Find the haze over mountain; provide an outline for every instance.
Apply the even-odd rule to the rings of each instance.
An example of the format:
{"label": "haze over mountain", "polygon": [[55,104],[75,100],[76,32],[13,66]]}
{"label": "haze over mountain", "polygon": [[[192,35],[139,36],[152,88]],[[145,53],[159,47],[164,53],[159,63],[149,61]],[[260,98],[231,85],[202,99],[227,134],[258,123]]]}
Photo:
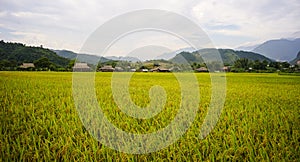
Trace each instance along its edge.
{"label": "haze over mountain", "polygon": [[94,65],[98,64],[99,60],[101,62],[105,62],[109,61],[109,59],[102,57],[100,57],[95,55],[85,54],[78,54],[72,51],[66,50],[53,50],[56,54],[62,57],[73,60],[74,59],[76,59],[81,62],[85,62],[90,64],[94,64]]}
{"label": "haze over mountain", "polygon": [[[233,56],[228,57],[229,53],[233,54],[234,53],[237,58],[242,56],[242,54],[246,54],[248,59],[253,60],[257,59],[258,60],[272,60],[281,61],[296,62],[294,60],[297,56],[297,54],[300,50],[300,38],[295,39],[279,39],[269,40],[261,44],[246,46],[241,46],[233,50],[228,49],[224,52],[225,49],[218,49],[222,57],[226,63],[232,63],[231,59],[235,60]],[[167,53],[163,53],[162,55],[156,57],[156,59],[172,60],[178,54],[183,52],[190,53],[194,53],[194,48],[190,47],[185,48],[181,49],[171,52]],[[136,62],[140,60],[135,57],[110,56],[109,56],[101,58],[101,61],[104,62],[109,60],[124,61]],[[76,58],[76,53],[71,51],[63,50],[54,50],[58,55],[67,58],[72,59]],[[81,61],[95,64],[95,60],[99,60],[99,56],[84,54],[81,55]],[[200,52],[205,53],[210,53],[206,50],[208,49],[204,49]],[[195,59],[198,60],[197,56]],[[254,56],[254,59],[251,57]],[[260,54],[259,56],[256,54]],[[261,56],[266,56],[264,57]]]}
{"label": "haze over mountain", "polygon": [[254,49],[252,51],[256,53],[258,53],[275,60],[282,61],[290,61],[296,57],[298,52],[300,51],[300,38],[298,38],[293,40],[281,39],[271,40],[267,41],[262,44],[258,46]]}
{"label": "haze over mountain", "polygon": [[183,48],[172,52],[162,54],[162,55],[156,57],[155,59],[161,59],[168,60],[174,57],[178,54],[182,52],[191,52],[195,51],[195,49],[191,47],[185,47],[187,48]]}
{"label": "haze over mountain", "polygon": [[121,61],[137,62],[142,61],[138,59],[139,58],[128,56],[106,56],[105,58],[110,60]]}
{"label": "haze over mountain", "polygon": [[141,61],[137,58],[128,56],[122,57],[124,56],[111,56],[101,57],[96,55],[86,54],[79,54],[72,51],[66,50],[52,50],[55,52],[60,56],[65,58],[72,59],[76,59],[81,62],[86,62],[90,64],[96,64],[99,62],[97,61],[104,62],[110,61],[112,60],[117,61],[121,61],[136,62]]}
{"label": "haze over mountain", "polygon": [[240,46],[234,49],[236,50],[247,51],[251,51],[260,45],[261,44],[256,44],[252,45],[246,45]]}
{"label": "haze over mountain", "polygon": [[289,62],[292,64],[296,64],[298,60],[299,62],[300,60],[300,51],[299,51],[296,58]]}

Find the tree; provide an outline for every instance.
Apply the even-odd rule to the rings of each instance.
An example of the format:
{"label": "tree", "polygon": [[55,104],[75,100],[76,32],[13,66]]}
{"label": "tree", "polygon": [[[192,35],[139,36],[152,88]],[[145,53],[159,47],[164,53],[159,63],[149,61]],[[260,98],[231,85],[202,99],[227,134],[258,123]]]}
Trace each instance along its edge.
{"label": "tree", "polygon": [[287,62],[282,62],[281,64],[282,68],[289,68],[290,66],[291,65]]}
{"label": "tree", "polygon": [[52,71],[56,71],[57,70],[57,66],[53,63],[52,62],[49,66],[49,69]]}
{"label": "tree", "polygon": [[0,70],[14,70],[17,66],[17,62],[14,60],[8,61],[10,60],[2,59],[4,60],[0,60]]}
{"label": "tree", "polygon": [[267,60],[263,60],[262,63],[265,67],[268,66],[269,62]]}
{"label": "tree", "polygon": [[48,58],[44,57],[43,57],[39,59],[35,61],[34,60],[34,64],[36,68],[49,68],[51,64],[54,64],[50,62]]}
{"label": "tree", "polygon": [[149,69],[144,65],[143,65],[138,69]]}
{"label": "tree", "polygon": [[258,70],[266,70],[266,65],[267,67],[268,62],[260,62],[259,60],[255,60],[253,64],[253,69]]}
{"label": "tree", "polygon": [[207,67],[206,63],[201,63],[200,65],[199,63],[199,68],[202,67],[208,68]]}
{"label": "tree", "polygon": [[272,67],[276,69],[280,69],[280,63],[278,62],[271,62],[269,65],[269,67]]}
{"label": "tree", "polygon": [[249,60],[245,58],[243,58],[236,60],[234,63],[234,67],[237,68],[241,68],[245,69],[245,70],[249,68],[250,62]]}
{"label": "tree", "polygon": [[70,60],[68,65],[67,68],[69,71],[72,71],[73,66],[74,67],[76,60],[74,59],[72,60]]}
{"label": "tree", "polygon": [[2,67],[10,67],[11,65],[10,61],[9,61],[5,59],[3,60],[1,60],[0,63]]}
{"label": "tree", "polygon": [[193,70],[197,69],[197,63],[195,61],[191,66]]}
{"label": "tree", "polygon": [[97,70],[98,69],[104,66],[109,66],[109,65],[113,67],[114,69],[119,63],[119,61],[115,61],[114,60],[110,61],[104,62],[99,62],[97,66]]}
{"label": "tree", "polygon": [[0,60],[0,70],[5,70],[7,66],[8,68],[10,64],[11,63],[7,60]]}
{"label": "tree", "polygon": [[158,67],[161,65],[158,63],[153,63],[153,68]]}
{"label": "tree", "polygon": [[113,63],[111,64],[113,68],[115,68],[118,62],[114,61],[115,62],[111,62]]}

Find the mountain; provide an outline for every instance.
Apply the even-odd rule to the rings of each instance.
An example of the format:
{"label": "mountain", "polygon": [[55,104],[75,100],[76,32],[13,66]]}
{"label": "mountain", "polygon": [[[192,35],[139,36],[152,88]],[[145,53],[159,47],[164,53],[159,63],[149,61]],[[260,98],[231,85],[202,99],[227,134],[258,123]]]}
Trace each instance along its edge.
{"label": "mountain", "polygon": [[254,44],[256,45],[246,45],[240,46],[236,48],[234,49],[236,50],[247,51],[251,51],[255,49],[255,48],[259,46],[259,44]]}
{"label": "mountain", "polygon": [[94,64],[94,65],[98,64],[99,60],[101,62],[105,62],[110,61],[109,59],[102,57],[94,55],[84,54],[78,54],[71,51],[65,50],[53,50],[56,54],[62,57],[66,58],[71,59],[71,60],[76,59],[81,62],[85,62],[90,64]]}
{"label": "mountain", "polygon": [[24,44],[18,43],[4,42],[4,40],[0,41],[0,60],[16,61],[16,63],[20,65],[21,64],[25,62],[31,63],[41,58],[45,57],[49,59],[49,60],[57,65],[64,67],[68,65],[70,60],[63,57],[59,56],[54,52],[48,49],[46,49],[42,47],[37,47],[25,46]]}
{"label": "mountain", "polygon": [[182,52],[191,52],[195,51],[195,49],[191,47],[186,47],[188,48],[183,48],[169,53],[165,53],[161,55],[156,57],[155,59],[161,59],[168,60],[174,57],[178,54]]}
{"label": "mountain", "polygon": [[122,61],[135,62],[139,62],[140,60],[139,59],[135,57],[125,56],[126,57],[120,56],[107,56],[104,58],[111,60],[118,61]]}
{"label": "mountain", "polygon": [[244,51],[237,51],[230,49],[219,49],[209,48],[207,49],[202,49],[191,53],[187,52],[182,52],[176,55],[174,58],[170,59],[170,61],[177,63],[184,63],[187,61],[190,63],[196,62],[199,63],[204,63],[203,58],[205,58],[209,61],[213,61],[215,60],[214,55],[217,52],[219,52],[224,64],[231,64],[231,65],[238,59],[242,58],[246,58],[253,61],[257,60],[261,61],[266,60],[270,62],[272,61],[272,60],[262,55],[256,53]]}
{"label": "mountain", "polygon": [[71,51],[65,50],[51,50],[53,51],[58,55],[62,57],[67,58],[73,60],[71,59],[76,59],[77,55],[78,54]]}
{"label": "mountain", "polygon": [[296,64],[298,60],[299,62],[300,58],[300,51],[299,51],[296,58],[289,62],[292,64]]}
{"label": "mountain", "polygon": [[300,51],[300,38],[296,38],[298,39],[290,40],[284,39],[270,40],[266,42],[265,42],[254,49],[253,52],[261,54],[267,57],[271,58],[275,60],[284,61],[290,61],[295,58],[298,51]]}

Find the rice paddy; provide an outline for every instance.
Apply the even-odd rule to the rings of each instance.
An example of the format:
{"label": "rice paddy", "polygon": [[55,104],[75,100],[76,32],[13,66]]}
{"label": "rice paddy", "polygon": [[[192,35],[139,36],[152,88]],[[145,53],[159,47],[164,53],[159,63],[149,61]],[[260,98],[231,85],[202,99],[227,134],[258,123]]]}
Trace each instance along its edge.
{"label": "rice paddy", "polygon": [[[227,87],[226,98],[224,108],[218,122],[210,134],[204,140],[198,137],[206,113],[209,106],[211,90],[210,76],[206,73],[195,73],[199,82],[200,96],[199,110],[194,121],[189,129],[179,140],[167,147],[156,152],[145,154],[127,154],[112,149],[97,141],[84,127],[77,113],[72,94],[72,73],[54,72],[0,72],[0,119],[1,123],[0,148],[0,161],[47,161],[51,160],[66,161],[160,161],[240,161],[244,160],[251,161],[300,161],[300,76],[252,73],[226,73]],[[122,130],[133,133],[149,133],[157,131],[167,126],[175,116],[178,111],[180,103],[180,86],[172,73],[134,73],[130,83],[129,91],[133,102],[140,107],[146,107],[150,102],[149,91],[152,86],[158,85],[165,89],[167,98],[164,109],[156,116],[150,119],[135,119],[120,111],[113,98],[111,87],[111,79],[112,73],[100,73],[96,73],[95,86],[98,102],[109,121]]]}

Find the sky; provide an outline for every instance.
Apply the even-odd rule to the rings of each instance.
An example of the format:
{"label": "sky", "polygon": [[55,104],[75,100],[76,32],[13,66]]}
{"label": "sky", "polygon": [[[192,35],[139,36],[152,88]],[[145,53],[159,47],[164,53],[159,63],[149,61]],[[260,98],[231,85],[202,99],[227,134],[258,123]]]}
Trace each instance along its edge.
{"label": "sky", "polygon": [[[153,0],[149,1],[133,0],[51,0],[0,0],[0,39],[5,41],[14,42],[18,42],[33,46],[41,46],[53,49],[65,49],[79,52],[83,44],[98,27],[106,22],[119,15],[136,10],[149,9],[157,9],[171,11],[184,16],[197,24],[208,36],[216,47],[221,48],[236,48],[240,46],[248,46],[258,44],[270,39],[291,38],[300,37],[300,23],[299,19],[300,15],[300,0],[229,0],[225,1],[221,0]],[[176,43],[167,49],[174,50],[185,47],[183,45],[176,46]],[[118,52],[117,55],[121,55],[122,51]],[[167,41],[165,39],[160,40]],[[151,46],[151,43],[147,45]]]}

